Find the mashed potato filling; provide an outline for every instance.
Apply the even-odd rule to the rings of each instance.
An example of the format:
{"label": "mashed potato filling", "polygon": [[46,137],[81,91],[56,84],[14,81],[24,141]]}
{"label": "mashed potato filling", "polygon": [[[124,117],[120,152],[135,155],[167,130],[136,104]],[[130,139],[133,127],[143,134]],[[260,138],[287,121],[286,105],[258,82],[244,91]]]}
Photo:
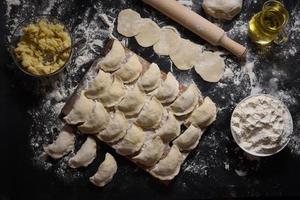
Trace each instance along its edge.
{"label": "mashed potato filling", "polygon": [[[62,67],[68,60],[70,55],[70,50],[66,51],[62,53],[62,51],[71,46],[71,39],[69,33],[65,31],[65,27],[60,24],[54,24],[45,20],[46,19],[42,19],[35,24],[30,24],[22,29],[23,34],[15,49],[16,56],[20,61],[24,69],[30,73],[36,75],[43,75],[50,74],[56,71]],[[54,55],[54,58],[53,62],[44,63],[44,59],[45,55],[50,53]]]}

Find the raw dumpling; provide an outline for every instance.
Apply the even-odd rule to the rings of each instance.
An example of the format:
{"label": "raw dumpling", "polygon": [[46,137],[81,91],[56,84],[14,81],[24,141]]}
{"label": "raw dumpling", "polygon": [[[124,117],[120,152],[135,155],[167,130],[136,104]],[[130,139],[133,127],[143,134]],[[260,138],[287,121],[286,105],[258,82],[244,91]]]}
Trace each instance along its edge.
{"label": "raw dumpling", "polygon": [[100,63],[100,67],[103,71],[110,72],[115,71],[120,68],[121,65],[120,64],[125,58],[125,53],[124,49],[122,45],[118,40],[114,40],[112,47],[110,51],[103,59]]}
{"label": "raw dumpling", "polygon": [[145,141],[145,137],[146,135],[144,131],[139,127],[134,124],[132,124],[132,126],[128,129],[126,134],[125,136],[120,142],[113,146],[120,155],[125,155],[123,156],[131,155],[139,151],[143,145]]}
{"label": "raw dumpling", "polygon": [[166,157],[159,161],[155,166],[150,172],[154,177],[156,177],[161,180],[172,180],[179,172],[181,163],[183,159],[183,157],[178,148],[176,145],[173,145],[170,150]]}
{"label": "raw dumpling", "polygon": [[112,143],[117,141],[123,138],[125,135],[128,128],[128,123],[123,113],[119,111],[116,111],[113,118],[111,119],[110,120],[105,130],[101,131],[97,136],[99,139],[105,142]]}
{"label": "raw dumpling", "polygon": [[90,176],[90,181],[95,185],[99,187],[103,187],[104,186],[111,181],[113,177],[117,171],[117,164],[114,158],[111,154],[107,153],[106,152],[105,158],[106,159],[102,162],[97,171],[91,178]]}
{"label": "raw dumpling", "polygon": [[159,101],[154,97],[149,101],[151,102],[146,103],[139,115],[136,122],[140,127],[145,128],[157,128],[159,125],[162,117],[163,111],[163,107]]}
{"label": "raw dumpling", "polygon": [[216,53],[206,51],[201,54],[198,61],[195,65],[195,71],[201,76],[203,80],[210,82],[218,82],[222,77],[225,71],[225,65],[224,60],[219,54],[215,52]]}
{"label": "raw dumpling", "polygon": [[154,165],[159,161],[163,154],[165,146],[163,142],[160,137],[155,137],[155,138],[146,143],[145,144],[141,151],[137,156],[133,157],[133,160],[142,165],[149,167]]}
{"label": "raw dumpling", "polygon": [[64,120],[69,124],[74,125],[85,122],[87,119],[89,115],[93,110],[95,105],[95,103],[93,100],[86,98],[85,94],[84,96],[84,91],[82,91],[80,96],[75,102],[73,106],[73,108],[68,115],[64,117]]}
{"label": "raw dumpling", "polygon": [[141,88],[146,92],[148,92],[152,91],[157,88],[160,84],[161,78],[160,79],[161,73],[159,68],[156,63],[152,63],[149,67],[149,68],[143,75],[140,79],[138,83]]}
{"label": "raw dumpling", "polygon": [[70,159],[68,163],[71,168],[86,167],[94,160],[96,156],[96,152],[97,148],[96,147],[96,143],[94,139],[90,137],[87,137],[86,141],[83,143],[81,147],[75,155]]}
{"label": "raw dumpling", "polygon": [[145,101],[146,95],[140,91],[138,87],[134,87],[133,89],[129,90],[125,96],[121,101],[118,106],[118,109],[124,113],[126,117],[131,116],[137,115],[141,110],[143,106]]}
{"label": "raw dumpling", "polygon": [[162,103],[170,103],[174,101],[179,93],[179,84],[178,82],[172,74],[172,73],[168,72],[167,77],[163,83],[162,81],[162,83],[158,89],[157,93],[155,95],[158,100]]}
{"label": "raw dumpling", "polygon": [[125,64],[123,64],[119,70],[115,72],[115,75],[121,79],[124,83],[130,83],[136,80],[140,75],[142,71],[142,65],[139,60],[138,56],[134,54],[134,55],[131,56]]}
{"label": "raw dumpling", "polygon": [[131,37],[136,35],[138,34],[140,30],[136,28],[137,21],[141,19],[141,18],[140,14],[130,9],[125,9],[120,12],[118,16],[118,20],[117,31],[121,34],[127,37]]}
{"label": "raw dumpling", "polygon": [[162,126],[158,129],[157,134],[157,135],[161,137],[162,140],[166,143],[170,142],[172,140],[177,137],[180,133],[181,127],[179,126],[181,126],[178,120],[176,119],[172,113],[168,113],[167,119],[163,122]]}
{"label": "raw dumpling", "polygon": [[195,148],[199,142],[200,139],[202,135],[202,132],[200,128],[197,128],[192,125],[190,125],[188,129],[177,138],[173,141],[173,145],[174,144],[178,147],[180,151],[189,151]]}
{"label": "raw dumpling", "polygon": [[99,98],[99,99],[104,106],[106,107],[110,107],[114,106],[119,103],[124,96],[125,94],[125,88],[123,82],[117,77],[115,77],[113,82],[110,88],[107,89]]}
{"label": "raw dumpling", "polygon": [[85,122],[82,125],[78,126],[79,130],[83,133],[96,134],[98,133],[105,128],[109,121],[109,116],[103,105],[99,102],[97,102],[96,101],[95,106],[91,113],[89,113],[87,118]]}
{"label": "raw dumpling", "polygon": [[175,51],[180,44],[181,40],[181,38],[178,32],[175,28],[168,26],[164,26],[166,27],[162,27],[160,33],[160,37],[159,41],[155,44],[154,43],[153,50],[159,55],[169,55]]}
{"label": "raw dumpling", "polygon": [[150,19],[142,19],[138,21],[136,25],[139,30],[139,32],[135,37],[136,40],[139,45],[143,47],[149,47],[153,45],[160,40],[160,27],[154,22]]}
{"label": "raw dumpling", "polygon": [[182,94],[180,94],[178,98],[170,105],[170,107],[176,116],[182,116],[192,112],[198,103],[199,95],[200,93],[197,87],[193,82]]}
{"label": "raw dumpling", "polygon": [[205,12],[209,15],[215,18],[220,19],[230,20],[240,12],[242,7],[243,0],[204,0],[202,4],[202,6]]}
{"label": "raw dumpling", "polygon": [[211,123],[215,121],[217,111],[215,103],[208,97],[207,96],[204,100],[204,101],[199,107],[195,109],[191,115],[187,120],[187,124],[192,124],[195,126],[202,128],[209,126]]}
{"label": "raw dumpling", "polygon": [[101,70],[100,69],[96,77],[91,83],[89,87],[85,92],[85,96],[90,99],[96,99],[100,97],[104,92],[105,91],[111,86],[112,82],[113,81],[110,73],[107,73]]}
{"label": "raw dumpling", "polygon": [[200,46],[190,41],[185,39],[181,39],[181,41],[176,50],[170,54],[170,57],[173,62],[178,69],[183,70],[187,70],[192,68],[197,62],[200,54],[201,54],[202,50]]}
{"label": "raw dumpling", "polygon": [[74,149],[75,140],[75,136],[71,127],[67,126],[65,126],[61,131],[54,142],[53,143],[48,145],[44,145],[43,148],[47,155],[48,155],[55,159],[58,159],[62,157],[67,154]]}

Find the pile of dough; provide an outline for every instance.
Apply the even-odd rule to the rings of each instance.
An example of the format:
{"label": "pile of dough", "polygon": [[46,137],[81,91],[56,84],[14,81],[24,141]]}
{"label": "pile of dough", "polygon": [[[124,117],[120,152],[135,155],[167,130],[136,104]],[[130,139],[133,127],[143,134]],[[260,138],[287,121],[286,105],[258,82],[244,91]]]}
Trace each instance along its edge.
{"label": "pile of dough", "polygon": [[58,159],[62,157],[67,154],[74,149],[75,140],[75,136],[71,127],[67,126],[65,126],[61,131],[54,142],[53,143],[48,145],[44,145],[43,148],[47,155],[51,156],[54,159]]}
{"label": "pile of dough", "polygon": [[111,181],[113,177],[117,171],[117,164],[114,158],[111,154],[107,153],[106,152],[105,158],[106,159],[102,162],[97,171],[91,178],[90,176],[90,181],[95,185],[99,187],[103,187],[104,186]]}
{"label": "pile of dough", "polygon": [[243,0],[204,0],[202,6],[205,12],[209,15],[215,18],[220,19],[230,20],[240,12],[242,7]]}
{"label": "pile of dough", "polygon": [[203,52],[199,58],[198,62],[196,63],[195,68],[196,72],[206,81],[211,82],[218,82],[222,77],[225,71],[225,66],[224,59],[217,53],[206,51],[207,52]]}

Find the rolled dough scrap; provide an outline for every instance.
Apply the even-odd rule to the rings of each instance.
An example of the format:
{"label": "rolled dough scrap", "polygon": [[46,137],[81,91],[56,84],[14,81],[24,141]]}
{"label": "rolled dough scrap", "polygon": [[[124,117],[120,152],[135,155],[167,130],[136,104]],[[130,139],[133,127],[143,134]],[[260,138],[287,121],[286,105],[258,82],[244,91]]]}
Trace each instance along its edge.
{"label": "rolled dough scrap", "polygon": [[121,34],[127,37],[131,37],[136,35],[138,34],[140,30],[136,27],[135,23],[141,19],[141,18],[140,14],[130,9],[125,9],[120,12],[118,16],[118,20],[117,31]]}
{"label": "rolled dough scrap", "polygon": [[211,52],[205,51],[207,52],[203,52],[201,56],[199,58],[198,62],[195,66],[195,69],[196,71],[205,81],[210,82],[218,82],[222,77],[224,73],[225,69],[225,64],[223,59],[218,53],[214,52],[215,53]]}
{"label": "rolled dough scrap", "polygon": [[240,12],[242,7],[243,0],[204,0],[202,6],[205,12],[209,15],[215,18],[220,19],[230,20]]}
{"label": "rolled dough scrap", "polygon": [[171,52],[170,57],[173,62],[178,69],[183,70],[187,70],[192,68],[197,62],[202,51],[201,47],[190,41],[186,39],[181,39],[181,41],[179,45],[176,50],[172,53]]}
{"label": "rolled dough scrap", "polygon": [[153,45],[160,40],[160,27],[154,22],[150,19],[145,18],[147,19],[142,19],[137,22],[137,25],[136,25],[139,30],[139,32],[135,37],[136,40],[139,45],[143,47],[149,47]]}
{"label": "rolled dough scrap", "polygon": [[160,33],[160,37],[159,41],[155,44],[154,44],[153,48],[156,54],[157,53],[159,55],[169,55],[176,50],[179,45],[180,45],[181,39],[181,38],[178,32],[174,27],[168,26],[164,26],[163,28],[162,26]]}

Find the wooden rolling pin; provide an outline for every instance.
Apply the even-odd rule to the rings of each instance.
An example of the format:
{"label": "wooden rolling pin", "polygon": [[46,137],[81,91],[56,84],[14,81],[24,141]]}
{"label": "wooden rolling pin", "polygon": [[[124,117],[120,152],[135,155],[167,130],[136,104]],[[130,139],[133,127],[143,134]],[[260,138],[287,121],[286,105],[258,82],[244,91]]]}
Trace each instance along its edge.
{"label": "wooden rolling pin", "polygon": [[175,0],[143,0],[143,1],[161,12],[175,21],[193,32],[199,36],[213,45],[217,46],[221,46],[223,47],[238,57],[243,57],[246,55],[247,49],[242,45],[227,37],[224,30],[212,23],[207,20],[179,3]]}

